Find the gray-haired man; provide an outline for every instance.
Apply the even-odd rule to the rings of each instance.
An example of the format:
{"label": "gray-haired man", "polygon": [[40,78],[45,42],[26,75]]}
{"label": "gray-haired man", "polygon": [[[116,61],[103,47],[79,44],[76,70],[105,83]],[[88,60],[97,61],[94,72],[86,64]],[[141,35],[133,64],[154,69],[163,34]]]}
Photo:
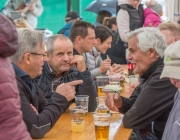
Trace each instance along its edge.
{"label": "gray-haired man", "polygon": [[15,72],[21,99],[21,109],[23,114],[23,118],[29,132],[32,138],[42,138],[52,127],[59,118],[65,108],[70,100],[74,98],[75,94],[75,90],[74,86],[82,83],[82,80],[79,80],[64,84],[57,87],[56,92],[51,96],[52,100],[48,103],[44,96],[39,92],[39,88],[33,80],[34,78],[42,73],[42,65],[43,67],[45,56],[46,58],[45,49],[43,43],[43,34],[37,31],[29,29],[18,29],[18,50],[11,58]]}
{"label": "gray-haired man", "polygon": [[[67,37],[61,34],[57,34],[49,38],[46,43],[47,55],[47,61],[43,67],[43,71],[41,76],[37,78],[37,82],[39,87],[41,91],[48,100],[50,100],[52,95],[53,95],[52,90],[52,84],[56,84],[58,85],[64,83],[65,83],[76,80],[83,80],[83,84],[76,86],[76,95],[87,95],[89,96],[89,100],[88,111],[91,112],[95,111],[97,105],[96,101],[97,93],[96,87],[90,72],[86,67],[85,60],[84,62],[84,57],[81,55],[74,55],[73,57],[73,45],[70,39]],[[70,101],[69,104],[71,103]]]}
{"label": "gray-haired man", "polygon": [[[139,86],[136,87],[131,96],[127,98],[114,94],[108,94],[106,103],[109,109],[113,110],[118,111],[124,114],[123,123],[125,127],[140,130],[140,135],[142,139],[153,138],[157,137],[160,140],[162,136],[166,122],[173,104],[173,100],[175,93],[177,89],[173,86],[168,78],[160,79],[160,77],[163,67],[163,59],[162,59],[166,46],[165,39],[158,29],[151,27],[141,28],[136,30],[132,32],[128,35],[128,47],[129,53],[128,58],[135,66],[134,73],[139,74],[141,80]],[[151,123],[154,122],[153,129],[151,129]]]}

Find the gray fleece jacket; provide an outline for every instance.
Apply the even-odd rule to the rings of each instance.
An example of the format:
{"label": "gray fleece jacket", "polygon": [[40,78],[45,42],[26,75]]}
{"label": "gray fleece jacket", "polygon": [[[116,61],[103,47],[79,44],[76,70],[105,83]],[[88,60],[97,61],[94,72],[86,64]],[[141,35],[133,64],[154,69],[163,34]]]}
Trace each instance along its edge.
{"label": "gray fleece jacket", "polygon": [[102,63],[102,59],[100,55],[100,52],[97,51],[95,47],[94,46],[91,53],[87,53],[83,54],[85,59],[86,65],[86,66],[90,71],[92,75],[92,77],[96,78],[94,77],[101,75],[99,68],[100,67]]}

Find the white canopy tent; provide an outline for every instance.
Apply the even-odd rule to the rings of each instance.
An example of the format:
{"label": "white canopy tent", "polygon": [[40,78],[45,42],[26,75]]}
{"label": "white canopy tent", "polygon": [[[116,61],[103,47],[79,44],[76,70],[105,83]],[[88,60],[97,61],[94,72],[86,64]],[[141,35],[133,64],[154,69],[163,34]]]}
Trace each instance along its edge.
{"label": "white canopy tent", "polygon": [[176,16],[173,14],[179,13],[180,11],[180,1],[178,0],[165,0],[166,8],[166,12],[167,20],[170,21],[175,21],[176,20]]}
{"label": "white canopy tent", "polygon": [[[180,0],[155,0],[158,2],[161,4],[162,4],[164,13],[163,16],[164,18],[162,19],[166,19],[168,21],[176,21],[177,16],[173,15],[179,13],[180,11]],[[144,2],[148,0],[142,0],[142,3],[146,3]]]}

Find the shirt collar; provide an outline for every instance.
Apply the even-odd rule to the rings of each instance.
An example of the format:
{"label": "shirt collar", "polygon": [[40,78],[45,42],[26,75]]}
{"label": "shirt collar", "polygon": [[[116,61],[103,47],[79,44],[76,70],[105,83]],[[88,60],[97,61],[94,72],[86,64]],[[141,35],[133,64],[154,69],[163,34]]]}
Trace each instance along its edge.
{"label": "shirt collar", "polygon": [[73,49],[73,55],[80,55],[74,47]]}
{"label": "shirt collar", "polygon": [[12,64],[15,71],[19,78],[20,77],[23,78],[21,77],[29,76],[30,78],[30,76],[16,65],[13,63]]}

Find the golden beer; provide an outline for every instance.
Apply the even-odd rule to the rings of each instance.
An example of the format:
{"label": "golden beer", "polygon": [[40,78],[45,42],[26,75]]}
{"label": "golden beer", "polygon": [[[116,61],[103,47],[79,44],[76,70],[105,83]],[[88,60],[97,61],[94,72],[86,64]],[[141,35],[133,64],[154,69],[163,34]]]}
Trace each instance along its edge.
{"label": "golden beer", "polygon": [[85,125],[84,120],[80,121],[78,121],[78,122],[73,120],[71,121],[72,131],[75,132],[83,132],[84,131],[84,127]]}
{"label": "golden beer", "polygon": [[97,113],[110,113],[110,111],[106,109],[106,110],[99,109],[98,108]]}
{"label": "golden beer", "polygon": [[102,126],[98,125],[95,124],[95,128],[96,140],[108,140],[109,138],[109,124],[105,125]]}
{"label": "golden beer", "polygon": [[98,96],[106,96],[106,93],[103,93],[102,88],[103,90],[104,86],[98,86]]}

